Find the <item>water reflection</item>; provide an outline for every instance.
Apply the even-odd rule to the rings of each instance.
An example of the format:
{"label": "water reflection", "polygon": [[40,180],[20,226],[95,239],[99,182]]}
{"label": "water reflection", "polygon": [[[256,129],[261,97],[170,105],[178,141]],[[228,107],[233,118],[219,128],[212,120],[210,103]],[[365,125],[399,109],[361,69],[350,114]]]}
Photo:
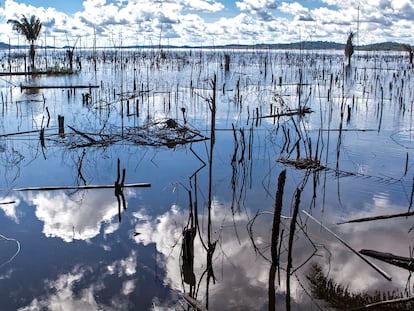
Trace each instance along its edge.
{"label": "water reflection", "polygon": [[25,198],[29,204],[34,206],[36,217],[44,223],[43,228],[43,233],[48,237],[58,237],[66,242],[70,242],[74,240],[83,240],[90,239],[96,236],[100,233],[103,226],[108,227],[114,222],[114,218],[118,215],[118,208],[114,203],[113,194],[109,191],[90,191],[85,193],[79,192],[69,195],[64,192],[42,192],[30,194]]}
{"label": "water reflection", "polygon": [[[390,219],[373,222],[334,225],[340,221],[389,212],[405,211],[412,206],[412,162],[410,132],[411,122],[405,102],[410,104],[412,94],[404,87],[399,69],[379,70],[381,66],[401,67],[398,58],[362,58],[347,75],[342,66],[342,54],[325,55],[287,52],[233,51],[228,54],[238,71],[221,72],[222,51],[165,51],[165,58],[152,57],[157,51],[130,51],[128,62],[116,60],[116,53],[110,53],[95,62],[85,62],[86,70],[75,77],[41,78],[35,83],[69,83],[91,81],[100,87],[91,91],[87,101],[78,94],[57,90],[49,90],[33,95],[9,90],[17,101],[3,105],[2,127],[5,133],[37,131],[27,136],[3,136],[0,146],[0,159],[3,164],[4,188],[67,184],[113,183],[114,158],[120,157],[128,170],[128,179],[149,181],[153,186],[142,199],[138,191],[105,190],[35,192],[3,198],[17,203],[2,206],[1,234],[20,241],[22,251],[0,270],[0,291],[11,293],[10,301],[3,302],[6,309],[34,309],[60,304],[66,308],[109,309],[149,309],[153,302],[160,306],[172,306],[185,295],[211,310],[266,310],[274,307],[300,309],[326,307],[311,296],[307,273],[314,263],[320,264],[324,274],[354,290],[406,288],[408,272],[382,263],[377,264],[394,278],[390,284],[335,238],[305,216],[305,209],[358,251],[362,247],[409,257],[411,243],[410,218]],[[279,174],[284,171],[286,179],[282,205],[275,213],[275,191]],[[44,133],[42,149],[38,130],[48,105],[51,113],[51,128]],[[2,240],[0,246],[5,262],[14,254],[13,244]],[[68,126],[64,137],[57,136],[56,119],[62,114]],[[182,140],[170,142],[171,138],[190,138],[190,134],[199,135],[201,142]],[[118,165],[117,186],[124,184]],[[177,135],[169,136],[173,127]],[[275,281],[269,285],[269,274]]]}
{"label": "water reflection", "polygon": [[20,203],[20,199],[19,198],[10,196],[11,197],[2,197],[1,200],[0,204],[0,208],[8,218],[12,219],[15,223],[19,223],[19,213],[17,209],[17,208]]}

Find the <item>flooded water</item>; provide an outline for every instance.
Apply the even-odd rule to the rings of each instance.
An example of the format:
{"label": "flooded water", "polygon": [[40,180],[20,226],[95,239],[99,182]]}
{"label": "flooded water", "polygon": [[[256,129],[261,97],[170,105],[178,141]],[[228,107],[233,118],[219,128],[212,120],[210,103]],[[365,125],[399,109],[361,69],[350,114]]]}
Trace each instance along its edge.
{"label": "flooded water", "polygon": [[[351,297],[396,291],[387,299],[411,295],[410,271],[358,253],[362,248],[411,258],[413,218],[402,217],[343,224],[338,223],[354,219],[410,212],[412,207],[414,163],[412,126],[414,73],[403,53],[356,53],[351,68],[345,68],[342,51],[192,50],[114,50],[78,51],[77,73],[71,75],[1,76],[0,159],[1,163],[0,240],[0,310],[187,310],[191,301],[211,310],[321,310],[362,306],[375,301],[367,299],[356,302]],[[348,288],[351,298],[333,301],[318,295],[316,266],[337,285],[331,291],[338,293],[338,285]],[[63,51],[38,52],[38,68],[67,66]],[[11,59],[12,71],[24,71],[22,60]],[[6,52],[2,60],[4,72],[10,69]],[[322,285],[321,290],[332,294]]]}

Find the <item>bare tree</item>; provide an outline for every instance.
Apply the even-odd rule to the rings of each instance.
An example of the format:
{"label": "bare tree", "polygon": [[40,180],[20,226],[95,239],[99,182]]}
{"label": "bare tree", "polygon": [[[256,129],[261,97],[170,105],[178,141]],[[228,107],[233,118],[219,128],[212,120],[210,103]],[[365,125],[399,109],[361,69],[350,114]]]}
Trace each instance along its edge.
{"label": "bare tree", "polygon": [[403,44],[402,46],[404,50],[408,52],[409,56],[409,64],[412,64],[413,62],[414,51],[412,46],[408,44]]}
{"label": "bare tree", "polygon": [[348,36],[348,38],[345,47],[345,57],[347,58],[348,62],[348,67],[352,66],[351,65],[351,58],[354,52],[354,48],[352,40],[353,40],[354,34],[353,32],[350,32]]}

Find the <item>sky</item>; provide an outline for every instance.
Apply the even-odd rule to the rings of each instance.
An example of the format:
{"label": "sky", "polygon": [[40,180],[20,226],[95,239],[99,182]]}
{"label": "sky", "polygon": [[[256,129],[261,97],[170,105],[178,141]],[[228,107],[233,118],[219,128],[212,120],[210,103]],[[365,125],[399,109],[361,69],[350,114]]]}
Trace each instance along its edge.
{"label": "sky", "polygon": [[345,43],[350,31],[357,33],[355,44],[366,44],[390,41],[411,44],[414,32],[414,0],[315,0],[293,1],[271,0],[114,0],[70,0],[66,1],[54,0],[0,0],[0,41],[15,44],[22,43],[23,39],[13,32],[6,20],[13,19],[20,19],[22,14],[28,16],[37,15],[44,25],[38,44],[44,44],[60,46],[77,44],[83,47],[92,47],[95,41],[97,46],[102,46],[162,44],[200,46],[230,44],[252,44],[287,43],[305,40],[314,41],[330,41]]}

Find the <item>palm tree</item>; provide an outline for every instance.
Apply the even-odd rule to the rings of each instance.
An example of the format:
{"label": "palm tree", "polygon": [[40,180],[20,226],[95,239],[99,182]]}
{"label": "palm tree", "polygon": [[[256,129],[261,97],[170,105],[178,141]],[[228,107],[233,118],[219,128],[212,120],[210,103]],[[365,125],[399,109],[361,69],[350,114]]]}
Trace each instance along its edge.
{"label": "palm tree", "polygon": [[350,32],[348,36],[348,37],[345,48],[345,56],[348,60],[348,67],[350,67],[351,63],[351,58],[354,52],[354,48],[352,40],[353,40],[354,33],[352,32]]}
{"label": "palm tree", "polygon": [[35,68],[35,53],[36,55],[35,47],[35,43],[38,38],[42,28],[42,24],[39,18],[34,15],[31,16],[29,21],[25,15],[22,15],[22,18],[19,20],[13,20],[11,19],[6,22],[12,24],[13,30],[17,31],[18,33],[23,35],[30,44],[30,52],[29,54],[31,61],[32,72]]}

